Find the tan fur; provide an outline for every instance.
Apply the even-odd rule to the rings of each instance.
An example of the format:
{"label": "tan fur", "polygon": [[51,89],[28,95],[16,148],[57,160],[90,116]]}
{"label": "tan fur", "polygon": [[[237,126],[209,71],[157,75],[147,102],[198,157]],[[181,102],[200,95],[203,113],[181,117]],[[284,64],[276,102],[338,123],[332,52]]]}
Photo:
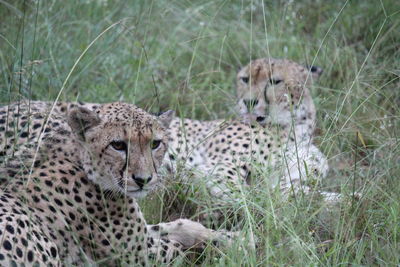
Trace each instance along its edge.
{"label": "tan fur", "polygon": [[[16,103],[0,109],[0,127],[14,128],[13,136],[9,135],[7,130],[1,131],[2,149],[3,154],[15,154],[6,160],[1,170],[0,204],[3,210],[0,216],[0,228],[2,232],[2,238],[0,246],[0,265],[9,265],[23,263],[27,266],[40,265],[46,266],[81,265],[85,262],[93,263],[100,260],[111,265],[147,265],[150,259],[163,263],[169,263],[186,248],[197,245],[197,241],[201,242],[214,240],[223,241],[230,237],[205,228],[196,222],[186,224],[179,220],[168,223],[171,227],[165,230],[167,234],[161,237],[154,234],[153,226],[146,224],[135,198],[143,195],[161,182],[157,173],[167,147],[168,134],[165,126],[169,124],[172,114],[156,117],[132,105],[121,103],[93,105],[59,103],[52,109],[51,103],[33,102],[28,104]],[[122,151],[115,141],[125,142],[126,146]],[[147,182],[138,182],[135,178],[144,178],[151,177]]]}
{"label": "tan fur", "polygon": [[[289,125],[293,123],[292,118],[295,124],[305,123],[311,129],[307,130],[312,133],[314,126],[310,123],[315,121],[315,109],[309,89],[313,80],[317,78],[322,72],[321,68],[312,67],[313,73],[306,67],[290,60],[269,58],[263,58],[254,60],[244,67],[238,72],[236,85],[237,91],[239,113],[245,122],[250,123],[256,121],[263,124],[270,123],[284,125]],[[253,101],[254,105],[249,107],[246,102]],[[278,81],[279,83],[273,84]]]}

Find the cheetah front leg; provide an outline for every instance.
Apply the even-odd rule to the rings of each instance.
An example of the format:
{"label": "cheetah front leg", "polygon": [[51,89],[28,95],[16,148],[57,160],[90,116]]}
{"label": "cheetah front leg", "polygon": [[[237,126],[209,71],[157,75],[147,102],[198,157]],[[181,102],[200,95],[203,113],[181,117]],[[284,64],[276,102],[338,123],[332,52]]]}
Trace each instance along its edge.
{"label": "cheetah front leg", "polygon": [[147,252],[150,261],[154,262],[154,266],[159,266],[158,263],[169,264],[174,261],[178,261],[179,259],[184,257],[183,249],[182,244],[176,241],[164,238],[156,237],[149,236],[147,243]]}
{"label": "cheetah front leg", "polygon": [[342,195],[339,193],[322,191],[313,189],[313,188],[306,185],[301,185],[298,179],[297,181],[289,182],[290,183],[285,182],[281,182],[280,185],[280,189],[284,198],[287,198],[292,195],[297,195],[301,193],[305,195],[309,195],[314,194],[321,196],[324,201],[325,202],[329,204],[335,204],[342,200]]}
{"label": "cheetah front leg", "polygon": [[204,165],[198,168],[203,172],[203,177],[206,181],[205,183],[208,190],[215,203],[221,201],[225,204],[227,203],[231,203],[240,199],[240,194],[243,190],[244,187],[247,187],[246,180],[246,176],[249,174],[246,167],[240,168],[232,163],[228,162],[223,162],[215,160],[216,161],[211,161]]}
{"label": "cheetah front leg", "polygon": [[179,219],[174,221],[166,223],[161,223],[153,225],[147,225],[148,241],[148,253],[150,258],[158,267],[157,263],[169,264],[173,262],[177,262],[184,257],[186,250],[194,248],[197,249],[204,249],[209,242],[215,245],[233,246],[233,240],[239,237],[239,232],[230,232],[223,230],[214,231],[205,227],[199,223],[186,219]]}
{"label": "cheetah front leg", "polygon": [[218,230],[218,231],[206,228],[202,224],[186,219],[178,219],[171,222],[152,225],[147,225],[148,236],[154,240],[167,240],[174,243],[178,243],[181,249],[198,248],[204,248],[208,242],[214,243],[228,245],[232,244],[234,238],[238,236],[239,232],[230,232],[223,230]]}
{"label": "cheetah front leg", "polygon": [[[198,167],[199,172],[196,175],[207,190],[209,196],[208,198],[211,205],[210,209],[206,210],[199,217],[201,222],[205,224],[217,225],[221,225],[221,223],[235,221],[234,225],[237,226],[237,219],[241,218],[242,211],[240,211],[245,205],[245,195],[248,187],[246,179],[249,174],[248,170],[245,166],[240,167],[236,164],[229,162],[209,159],[207,163]],[[228,216],[230,219],[226,220]]]}
{"label": "cheetah front leg", "polygon": [[[326,178],[329,169],[327,160],[324,154],[316,147],[310,144],[301,144],[296,147],[294,145],[287,148],[284,154],[284,164],[285,172],[283,179],[281,180],[280,187],[284,195],[288,196],[291,194],[296,194],[300,192],[309,195],[313,193],[320,195],[325,202],[329,204],[335,204],[344,199],[341,193],[321,191],[314,189],[322,179]],[[360,198],[360,193],[355,196]]]}

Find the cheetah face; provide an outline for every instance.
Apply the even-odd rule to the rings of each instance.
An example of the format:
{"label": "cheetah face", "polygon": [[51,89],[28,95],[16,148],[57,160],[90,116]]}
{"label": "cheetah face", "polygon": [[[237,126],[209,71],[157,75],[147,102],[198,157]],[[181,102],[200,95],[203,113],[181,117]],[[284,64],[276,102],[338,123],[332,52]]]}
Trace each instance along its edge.
{"label": "cheetah face", "polygon": [[313,103],[308,88],[311,84],[312,78],[317,78],[323,71],[317,67],[306,67],[294,62],[282,59],[264,58],[255,60],[240,70],[237,76],[237,91],[239,112],[244,117],[246,121],[256,121],[260,123],[273,122],[271,123],[286,124],[291,123],[293,116],[295,120],[304,118],[307,112],[315,112]]}
{"label": "cheetah face", "polygon": [[71,111],[69,115],[69,124],[78,137],[83,149],[82,156],[85,170],[88,175],[89,179],[101,186],[105,190],[123,193],[131,197],[143,197],[160,182],[157,171],[160,166],[167,148],[168,137],[166,129],[173,116],[173,112],[167,112],[157,117],[149,114],[135,106],[121,103],[103,104],[94,112],[81,107]]}

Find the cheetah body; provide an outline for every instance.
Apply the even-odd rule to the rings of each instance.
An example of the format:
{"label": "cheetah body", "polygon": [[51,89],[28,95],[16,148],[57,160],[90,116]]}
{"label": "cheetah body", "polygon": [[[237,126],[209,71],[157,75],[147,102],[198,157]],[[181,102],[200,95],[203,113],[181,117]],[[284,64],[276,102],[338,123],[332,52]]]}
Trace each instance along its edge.
{"label": "cheetah body", "polygon": [[[292,136],[286,131],[277,127],[268,127],[257,124],[250,125],[239,120],[231,121],[200,121],[176,118],[171,122],[169,150],[164,159],[164,163],[170,171],[175,172],[179,163],[183,161],[188,168],[200,172],[198,176],[205,180],[209,191],[215,202],[236,200],[242,188],[248,187],[248,182],[251,174],[255,173],[254,166],[263,166],[274,174],[267,178],[272,186],[279,186],[284,189],[289,189],[292,184],[298,185],[302,178],[313,177],[318,178],[326,176],[328,169],[327,159],[315,146],[303,141],[295,142]],[[300,157],[301,162],[297,161]]]}
{"label": "cheetah body", "polygon": [[[157,118],[132,105],[117,103],[98,105],[87,105],[91,110],[66,104],[57,105],[54,110],[48,102],[33,102],[28,104],[18,103],[0,108],[0,126],[9,129],[2,131],[2,154],[15,154],[10,158],[4,157],[6,161],[1,173],[0,207],[2,211],[0,215],[0,224],[2,231],[2,241],[0,245],[0,263],[7,266],[16,263],[31,265],[61,266],[101,260],[116,265],[120,264],[147,265],[151,257],[167,264],[186,248],[193,246],[196,242],[227,237],[207,229],[197,223],[186,220],[179,220],[169,223],[152,226],[146,224],[135,198],[154,188],[159,182],[158,170],[167,147],[167,139],[166,126],[170,120],[169,115],[161,115]],[[54,111],[50,115],[43,110]],[[121,143],[130,144],[121,148]]]}
{"label": "cheetah body", "polygon": [[[191,169],[199,171],[199,176],[206,179],[206,185],[215,203],[237,200],[237,193],[248,185],[248,178],[254,171],[254,166],[260,165],[273,170],[273,174],[268,177],[272,185],[278,185],[286,192],[293,189],[298,190],[302,178],[310,177],[310,173],[318,178],[325,177],[328,170],[327,158],[312,143],[313,132],[315,125],[315,108],[308,87],[310,85],[309,76],[314,77],[322,71],[310,72],[305,67],[291,61],[271,59],[257,59],[239,71],[237,77],[238,105],[241,109],[241,119],[232,121],[217,120],[213,121],[200,121],[177,118],[173,120],[169,129],[169,150],[165,157],[164,163],[169,170],[175,170],[178,163],[182,162]],[[76,104],[60,103],[53,108],[56,113],[65,113]],[[97,104],[77,104],[94,109]],[[30,134],[31,138],[38,134],[38,129]],[[308,187],[300,186],[304,191],[311,191]],[[43,108],[38,104],[39,109]]]}
{"label": "cheetah body", "polygon": [[[314,132],[316,121],[316,110],[309,90],[312,80],[317,78],[323,71],[317,67],[306,67],[292,61],[280,59],[264,58],[255,60],[240,70],[237,75],[237,92],[240,117],[232,121],[217,120],[213,121],[201,121],[177,118],[173,120],[169,129],[170,133],[170,143],[169,150],[165,157],[164,163],[169,171],[175,172],[181,163],[197,174],[191,177],[206,180],[206,186],[212,198],[211,202],[215,210],[230,203],[241,203],[244,188],[255,190],[254,185],[249,187],[253,176],[262,170],[263,177],[270,186],[280,188],[285,197],[300,191],[306,193],[316,192],[328,203],[335,203],[342,198],[340,194],[333,192],[318,191],[313,188],[321,178],[325,178],[329,169],[327,158],[313,143]],[[218,212],[214,214],[217,218],[222,214]]]}

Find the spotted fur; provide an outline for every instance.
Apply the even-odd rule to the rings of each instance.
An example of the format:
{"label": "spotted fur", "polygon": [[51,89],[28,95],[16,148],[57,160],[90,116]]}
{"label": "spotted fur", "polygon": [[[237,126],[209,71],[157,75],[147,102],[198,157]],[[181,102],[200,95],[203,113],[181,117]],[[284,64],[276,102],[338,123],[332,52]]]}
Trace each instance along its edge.
{"label": "spotted fur", "polygon": [[[316,76],[321,73],[320,69],[315,69],[310,74],[308,69],[292,61],[271,59],[257,59],[239,71],[237,85],[239,104],[242,108],[242,119],[230,121],[219,120],[213,121],[200,121],[177,118],[173,120],[169,129],[169,150],[165,157],[165,166],[172,171],[176,170],[176,166],[182,162],[190,169],[196,173],[195,178],[204,179],[216,208],[227,205],[238,200],[242,189],[248,187],[249,177],[256,172],[254,166],[260,166],[273,172],[267,178],[272,186],[279,186],[287,196],[289,192],[301,190],[307,193],[313,191],[307,184],[307,180],[315,181],[326,176],[328,169],[326,157],[312,143],[312,139],[315,122],[315,108],[308,87],[311,79],[310,75]],[[334,193],[321,192],[326,199],[337,199],[338,195]],[[67,104],[60,112],[65,112],[71,104]],[[249,105],[245,103],[245,99],[253,102]],[[262,121],[256,118],[263,117]],[[262,123],[253,123],[255,120]],[[60,104],[62,108],[66,104]],[[90,106],[95,104],[84,104]]]}
{"label": "spotted fur", "polygon": [[291,125],[295,125],[297,134],[301,138],[304,134],[308,139],[314,132],[316,111],[309,88],[312,84],[312,81],[318,78],[322,72],[321,68],[313,66],[307,67],[286,59],[262,58],[254,60],[240,70],[237,75],[236,86],[238,101],[238,107],[240,115],[247,123],[254,121],[264,124],[269,123],[274,124],[278,124],[283,127],[287,127]]}
{"label": "spotted fur", "polygon": [[[2,152],[4,161],[1,170],[0,209],[0,265],[11,265],[15,264],[53,266],[89,263],[100,261],[115,265],[148,265],[150,261],[169,263],[186,249],[209,240],[228,240],[231,235],[210,230],[195,222],[181,220],[159,225],[147,225],[135,199],[155,188],[160,181],[158,171],[167,148],[168,135],[166,129],[171,118],[171,112],[155,117],[132,105],[121,103],[83,106],[59,103],[53,108],[50,103],[40,102],[10,104],[0,109],[0,119]],[[158,229],[162,230],[163,235],[158,235]],[[5,155],[15,154],[9,158]]]}
{"label": "spotted fur", "polygon": [[[312,142],[315,123],[316,110],[308,87],[311,85],[311,80],[317,78],[323,71],[319,68],[313,67],[309,69],[297,63],[287,60],[268,58],[255,60],[240,70],[237,76],[237,86],[238,104],[241,115],[238,119],[231,121],[220,120],[210,121],[201,121],[177,118],[173,120],[169,129],[170,133],[170,147],[165,159],[168,169],[173,172],[181,162],[196,174],[193,179],[204,179],[208,190],[213,199],[215,209],[234,203],[240,203],[242,191],[249,186],[250,177],[261,168],[270,175],[265,178],[271,186],[279,186],[286,197],[292,192],[302,191],[306,193],[315,192],[307,185],[314,184],[320,179],[326,177],[328,170],[328,163],[325,156]],[[340,197],[338,193],[319,192],[325,199],[331,202],[336,202]]]}
{"label": "spotted fur", "polygon": [[[297,193],[300,189],[306,192],[312,192],[311,188],[307,186],[310,182],[315,183],[318,179],[326,177],[328,169],[328,163],[326,157],[313,145],[302,141],[296,142],[292,134],[279,127],[270,127],[262,126],[257,123],[250,125],[239,120],[231,121],[200,121],[176,118],[172,121],[170,129],[170,147],[166,155],[164,163],[171,173],[176,171],[178,165],[184,163],[195,175],[190,178],[195,180],[187,182],[193,183],[200,178],[205,183],[212,198],[213,208],[218,209],[231,203],[239,203],[241,198],[241,192],[249,187],[249,178],[261,168],[269,175],[265,178],[272,187],[279,186],[287,196],[293,188]],[[322,194],[330,198],[335,198],[336,194],[323,192]]]}

